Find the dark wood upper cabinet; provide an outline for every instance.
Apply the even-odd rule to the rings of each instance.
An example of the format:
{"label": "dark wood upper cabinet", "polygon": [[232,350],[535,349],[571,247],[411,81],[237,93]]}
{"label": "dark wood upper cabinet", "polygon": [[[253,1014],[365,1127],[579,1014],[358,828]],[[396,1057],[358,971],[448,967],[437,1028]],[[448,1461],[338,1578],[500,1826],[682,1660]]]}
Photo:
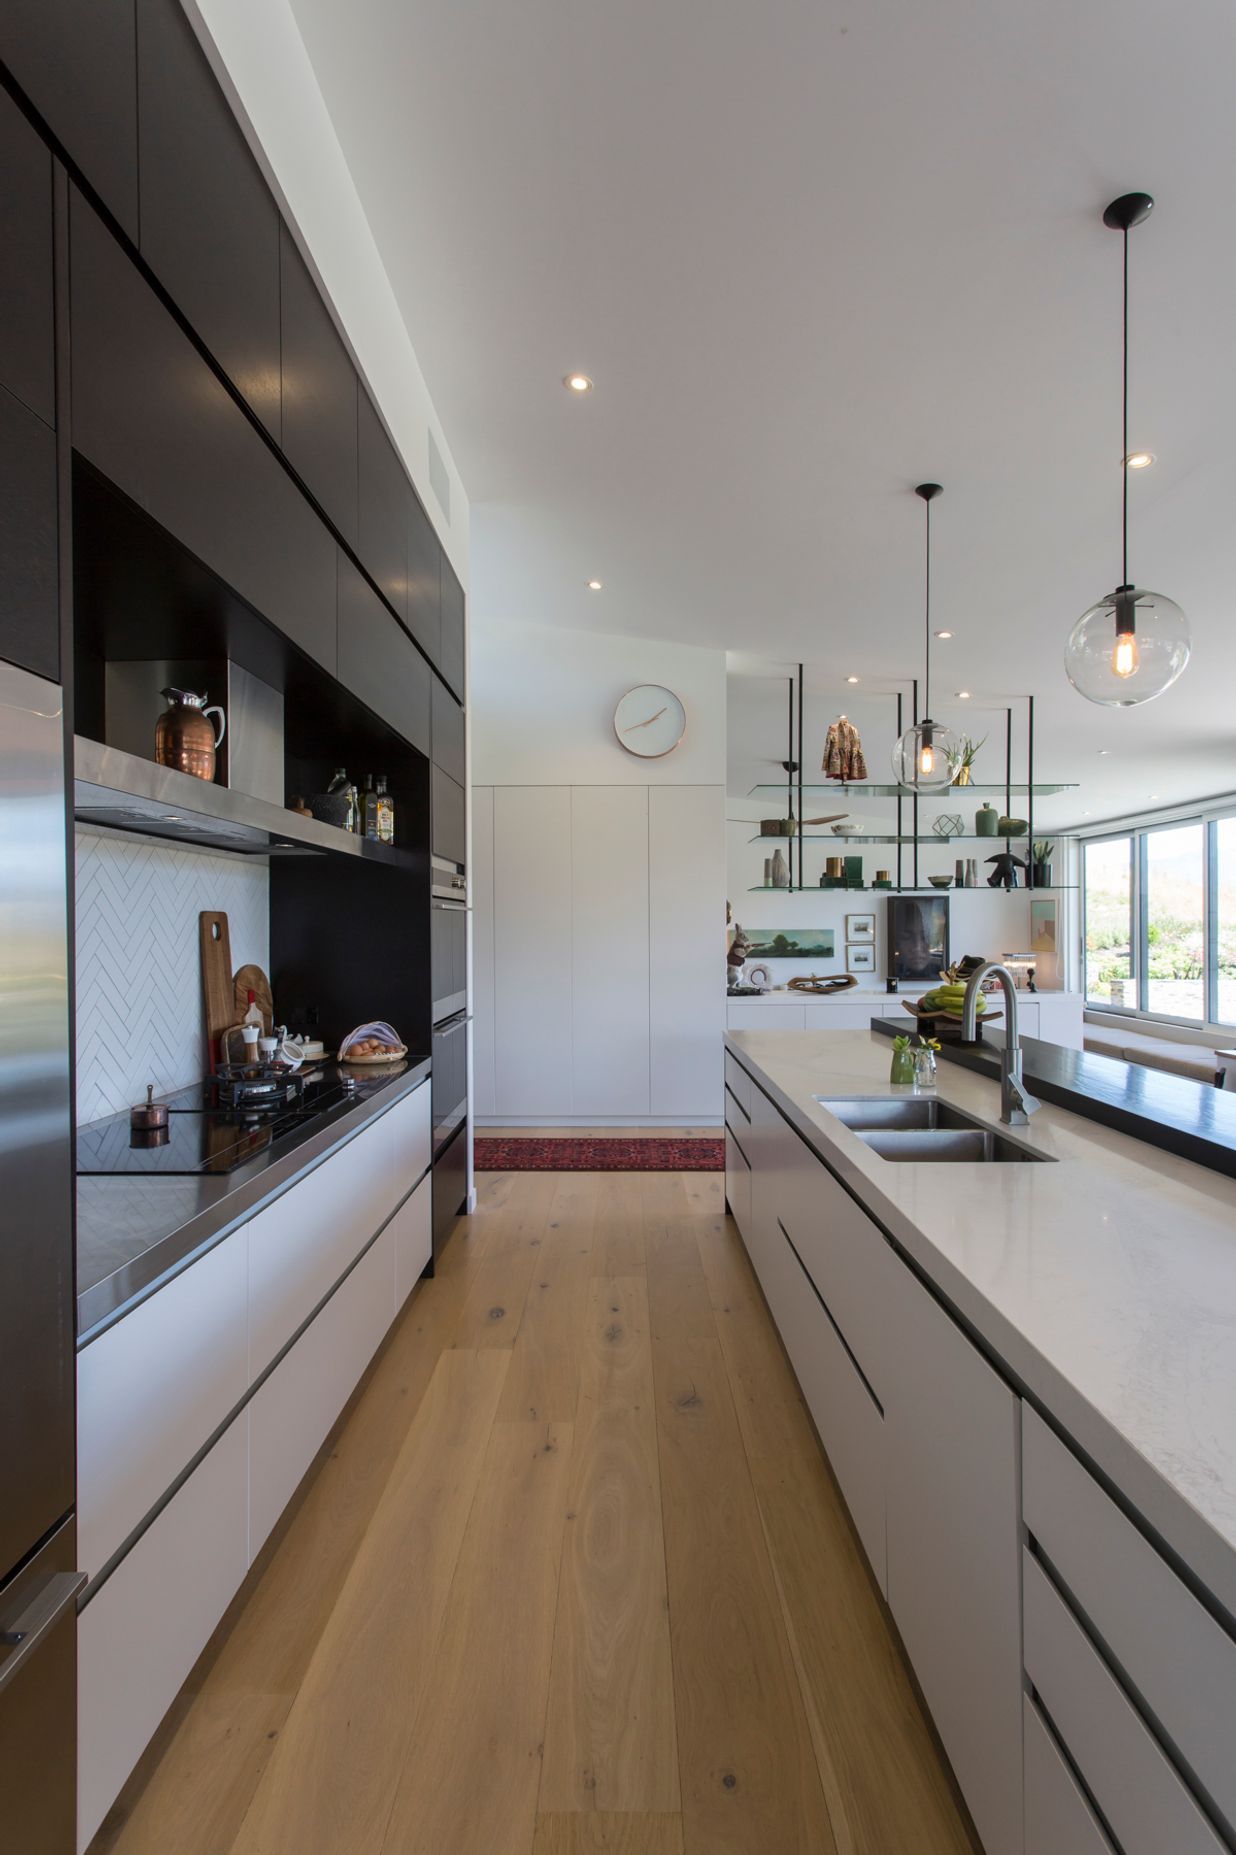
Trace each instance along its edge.
{"label": "dark wood upper cabinet", "polygon": [[339,557],[339,678],[349,690],[421,752],[428,754],[430,743],[430,684],[434,681],[431,670],[359,570],[341,551]]}
{"label": "dark wood upper cabinet", "polygon": [[442,676],[461,702],[465,699],[465,594],[443,550],[441,557],[441,640],[439,666]]}
{"label": "dark wood upper cabinet", "polygon": [[72,389],[72,441],[78,451],[300,648],[335,675],[337,666],[336,542],[277,457],[86,201],[74,192],[70,216]]}
{"label": "dark wood upper cabinet", "polygon": [[357,424],[358,384],[356,372],[326,306],[286,226],[281,226],[281,307],[282,447],[285,455],[350,546],[355,547],[357,538],[358,488]]}
{"label": "dark wood upper cabinet", "polygon": [[439,767],[433,766],[431,778],[431,845],[433,854],[462,865],[466,862],[466,812],[464,788]]}
{"label": "dark wood upper cabinet", "polygon": [[131,239],[138,237],[138,146],[135,0],[5,0],[0,9],[0,57],[70,159]]}
{"label": "dark wood upper cabinet", "polygon": [[0,250],[3,254],[3,281],[0,285],[0,383],[48,423],[55,424],[52,240],[52,159],[49,149],[9,96],[0,92]]}
{"label": "dark wood upper cabinet", "polygon": [[440,544],[432,524],[414,491],[410,503],[408,580],[408,627],[434,666],[439,662],[441,638],[441,593]]}
{"label": "dark wood upper cabinet", "polygon": [[358,552],[362,562],[402,621],[408,618],[408,594],[409,510],[412,492],[402,466],[368,394],[363,387],[359,390],[358,423],[359,490]]}
{"label": "dark wood upper cabinet", "polygon": [[439,679],[433,677],[432,714],[432,762],[461,787],[466,784],[465,738],[464,711]]}
{"label": "dark wood upper cabinet", "polygon": [[60,679],[56,441],[54,431],[26,406],[0,387],[0,657],[55,682]]}
{"label": "dark wood upper cabinet", "polygon": [[225,373],[276,439],[280,434],[280,221],[275,203],[178,0],[137,0],[138,92],[141,251],[155,275]]}

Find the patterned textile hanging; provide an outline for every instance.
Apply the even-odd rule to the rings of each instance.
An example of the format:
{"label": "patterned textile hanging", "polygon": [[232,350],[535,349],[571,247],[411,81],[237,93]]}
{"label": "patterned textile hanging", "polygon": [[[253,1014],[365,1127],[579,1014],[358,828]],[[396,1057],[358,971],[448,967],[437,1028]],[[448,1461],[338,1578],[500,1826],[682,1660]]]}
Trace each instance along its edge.
{"label": "patterned textile hanging", "polygon": [[863,781],[869,776],[858,728],[843,715],[829,726],[821,769],[828,778],[846,782]]}

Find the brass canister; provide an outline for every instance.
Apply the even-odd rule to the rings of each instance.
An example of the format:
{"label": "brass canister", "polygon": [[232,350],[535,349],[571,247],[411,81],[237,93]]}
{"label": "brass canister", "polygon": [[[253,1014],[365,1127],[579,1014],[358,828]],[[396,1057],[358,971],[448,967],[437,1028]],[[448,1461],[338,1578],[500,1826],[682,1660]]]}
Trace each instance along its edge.
{"label": "brass canister", "polygon": [[[209,782],[214,779],[218,746],[223,742],[226,720],[223,709],[217,705],[207,706],[204,696],[169,687],[160,692],[170,705],[157,721],[155,737],[155,759],[158,764],[176,769]],[[218,716],[218,733],[211,720],[212,716]]]}
{"label": "brass canister", "polygon": [[839,856],[831,856],[826,858],[826,867],[825,872],[827,876],[839,878],[844,877],[844,859]]}

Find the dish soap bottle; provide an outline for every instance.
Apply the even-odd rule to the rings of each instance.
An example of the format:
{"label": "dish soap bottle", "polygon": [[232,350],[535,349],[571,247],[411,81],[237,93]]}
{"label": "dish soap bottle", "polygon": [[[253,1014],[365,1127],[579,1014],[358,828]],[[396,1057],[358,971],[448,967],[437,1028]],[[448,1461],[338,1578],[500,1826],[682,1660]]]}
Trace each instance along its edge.
{"label": "dish soap bottle", "polygon": [[393,845],[395,838],[395,810],[393,797],[387,792],[386,775],[380,775],[377,782],[376,809],[377,836],[381,842]]}

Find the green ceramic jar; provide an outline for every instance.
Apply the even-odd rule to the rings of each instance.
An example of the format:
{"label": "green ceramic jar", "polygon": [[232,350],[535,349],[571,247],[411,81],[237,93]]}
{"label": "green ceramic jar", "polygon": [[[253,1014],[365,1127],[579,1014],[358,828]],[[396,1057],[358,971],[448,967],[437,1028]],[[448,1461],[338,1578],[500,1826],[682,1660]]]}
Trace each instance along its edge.
{"label": "green ceramic jar", "polygon": [[997,835],[998,814],[989,801],[985,801],[975,816],[975,827],[976,835],[980,837],[993,837]]}

